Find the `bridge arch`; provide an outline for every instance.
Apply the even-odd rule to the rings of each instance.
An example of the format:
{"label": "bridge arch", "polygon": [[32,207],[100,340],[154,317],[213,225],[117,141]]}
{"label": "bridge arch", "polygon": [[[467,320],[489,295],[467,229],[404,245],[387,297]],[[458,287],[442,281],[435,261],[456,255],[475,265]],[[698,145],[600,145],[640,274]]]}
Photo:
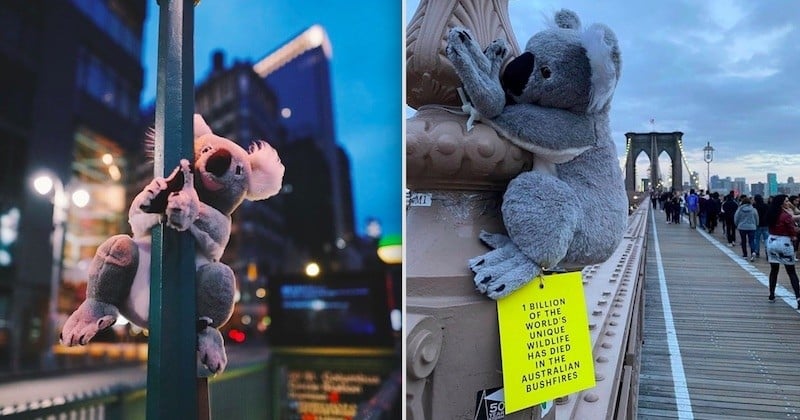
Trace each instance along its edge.
{"label": "bridge arch", "polygon": [[683,132],[660,132],[638,133],[629,132],[625,134],[627,142],[626,153],[625,182],[626,190],[630,193],[635,192],[637,180],[636,171],[636,159],[642,152],[650,159],[650,186],[657,185],[660,172],[659,163],[659,158],[664,151],[672,161],[672,185],[664,185],[665,188],[673,187],[679,191],[683,186],[682,170],[683,158],[681,145]]}

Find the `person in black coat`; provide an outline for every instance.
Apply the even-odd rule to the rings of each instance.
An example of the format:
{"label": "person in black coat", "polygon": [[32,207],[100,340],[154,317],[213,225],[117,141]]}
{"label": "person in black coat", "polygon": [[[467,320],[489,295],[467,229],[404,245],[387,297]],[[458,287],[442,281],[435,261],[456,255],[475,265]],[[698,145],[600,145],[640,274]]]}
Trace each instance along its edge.
{"label": "person in black coat", "polygon": [[711,198],[707,204],[707,228],[709,233],[714,233],[718,223],[718,217],[721,209],[721,205],[719,197],[719,193],[715,192],[711,194]]}
{"label": "person in black coat", "polygon": [[734,221],[734,217],[735,213],[738,208],[738,205],[735,200],[733,194],[730,194],[725,197],[725,200],[722,205],[722,211],[724,215],[725,231],[728,244],[732,247],[735,245],[736,233],[736,227]]}

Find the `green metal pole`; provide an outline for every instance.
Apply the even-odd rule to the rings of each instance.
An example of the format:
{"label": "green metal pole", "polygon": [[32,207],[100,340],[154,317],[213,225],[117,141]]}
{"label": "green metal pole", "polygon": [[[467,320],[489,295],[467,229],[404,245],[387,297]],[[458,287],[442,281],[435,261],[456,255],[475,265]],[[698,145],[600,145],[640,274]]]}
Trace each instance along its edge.
{"label": "green metal pole", "polygon": [[[151,279],[147,390],[147,419],[198,419],[196,341],[195,249],[193,239],[188,232],[178,232],[162,224],[153,228],[152,236]],[[182,158],[193,159],[194,60],[194,13],[192,0],[160,0],[156,110],[155,117],[155,176],[167,176],[179,163]]]}

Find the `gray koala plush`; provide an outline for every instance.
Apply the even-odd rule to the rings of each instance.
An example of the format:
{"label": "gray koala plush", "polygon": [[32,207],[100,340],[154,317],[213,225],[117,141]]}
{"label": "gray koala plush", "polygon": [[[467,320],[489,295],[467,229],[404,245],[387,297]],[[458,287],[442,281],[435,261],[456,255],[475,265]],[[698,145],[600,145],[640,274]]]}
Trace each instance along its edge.
{"label": "gray koala plush", "polygon": [[189,231],[195,239],[198,325],[198,351],[200,360],[213,373],[224,371],[227,361],[222,335],[218,330],[231,316],[234,303],[235,281],[232,269],[220,261],[231,233],[231,213],[245,200],[262,200],[277,194],[281,188],[284,168],[275,150],[264,141],[253,143],[248,152],[233,141],[214,135],[200,115],[194,115],[194,164],[184,159],[169,178],[155,178],[135,197],[129,211],[129,221],[134,236],[117,235],[106,240],[98,249],[88,271],[87,298],[67,320],[61,332],[61,342],[68,346],[85,345],[100,331],[113,325],[120,313],[133,323],[144,328],[148,326],[150,284],[151,228],[165,220],[167,226],[179,231]]}
{"label": "gray koala plush", "polygon": [[576,14],[568,9],[556,12],[552,26],[536,34],[528,41],[524,52],[501,70],[507,51],[505,40],[497,40],[482,50],[466,28],[454,28],[449,32],[446,52],[462,82],[463,87],[482,122],[494,128],[500,136],[533,153],[533,170],[520,174],[510,182],[504,195],[501,212],[508,235],[482,232],[479,238],[494,250],[468,261],[478,291],[496,299],[506,296],[543,272],[565,266],[582,266],[599,263],[609,258],[620,242],[627,225],[627,197],[609,125],[610,104],[620,73],[621,60],[616,36],[606,25],[594,24],[583,30]]}

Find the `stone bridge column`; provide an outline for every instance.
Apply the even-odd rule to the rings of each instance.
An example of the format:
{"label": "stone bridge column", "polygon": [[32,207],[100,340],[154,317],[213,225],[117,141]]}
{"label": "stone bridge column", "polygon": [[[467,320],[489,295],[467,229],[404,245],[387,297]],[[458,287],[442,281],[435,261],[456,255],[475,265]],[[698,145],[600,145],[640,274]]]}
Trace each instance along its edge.
{"label": "stone bridge column", "polygon": [[[500,36],[508,40],[514,57],[519,54],[509,23],[506,0],[423,0],[409,24],[407,44],[407,103],[418,111],[407,123],[407,184],[410,191],[407,209],[406,269],[407,287],[407,413],[409,419],[474,419],[476,412],[476,397],[480,391],[502,387],[502,380],[496,302],[474,291],[473,275],[466,261],[489,250],[477,239],[481,229],[496,232],[503,230],[500,209],[503,192],[509,180],[531,166],[531,155],[503,140],[489,127],[478,123],[470,132],[466,131],[467,116],[456,114],[461,105],[455,90],[460,83],[444,53],[447,31],[455,25],[469,28],[483,47]],[[539,407],[524,410],[505,417],[509,419],[540,418]],[[555,409],[545,418],[554,418]],[[456,109],[444,109],[441,105],[449,105]]]}

